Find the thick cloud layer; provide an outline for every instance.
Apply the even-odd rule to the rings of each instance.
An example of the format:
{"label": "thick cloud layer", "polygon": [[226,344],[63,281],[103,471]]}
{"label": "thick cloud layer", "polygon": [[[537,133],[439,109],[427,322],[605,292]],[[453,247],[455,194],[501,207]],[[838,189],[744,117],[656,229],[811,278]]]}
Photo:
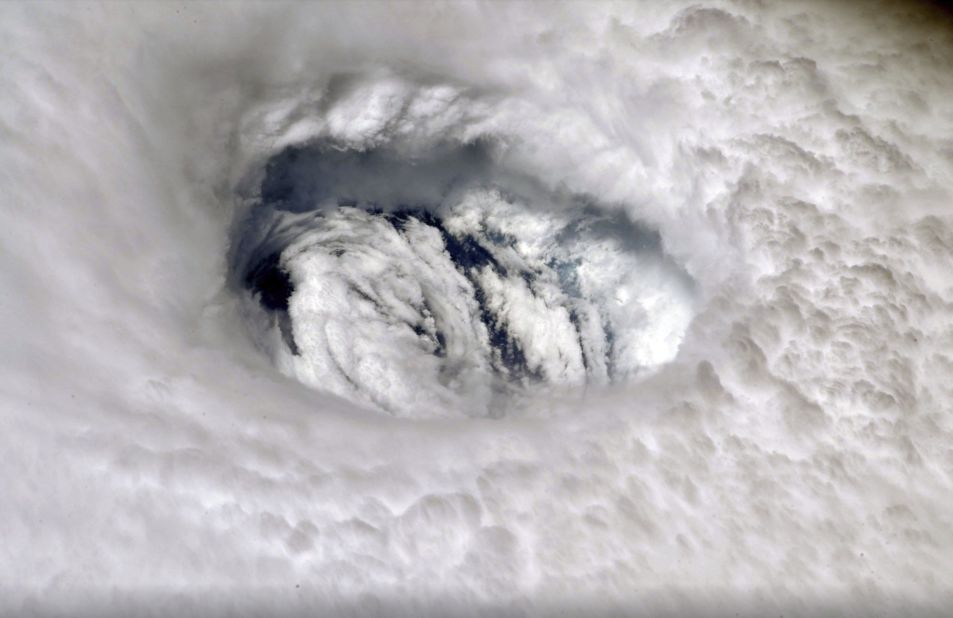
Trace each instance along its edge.
{"label": "thick cloud layer", "polygon": [[[953,603],[953,415],[953,270],[953,31],[948,15],[926,5],[894,3],[573,4],[61,5],[0,6],[0,183],[6,215],[0,234],[0,432],[1,607],[15,613],[354,611],[361,613],[654,611],[661,613],[936,613]],[[274,268],[267,298],[252,272],[263,264]],[[292,152],[305,153],[308,166],[278,165]]]}

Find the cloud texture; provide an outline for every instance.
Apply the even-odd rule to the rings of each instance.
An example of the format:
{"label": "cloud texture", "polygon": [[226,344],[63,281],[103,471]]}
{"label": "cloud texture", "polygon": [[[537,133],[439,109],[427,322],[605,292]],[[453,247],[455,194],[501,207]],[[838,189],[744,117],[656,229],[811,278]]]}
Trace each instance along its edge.
{"label": "cloud texture", "polygon": [[[330,611],[387,614],[652,610],[659,613],[943,613],[953,594],[953,382],[953,195],[953,28],[945,12],[915,3],[737,2],[702,3],[208,5],[3,5],[0,9],[0,177],[5,215],[0,231],[0,440],[1,608],[17,613]],[[474,280],[543,382],[497,411],[492,335],[479,319]],[[272,240],[295,287],[287,308],[297,355],[291,353],[278,322],[241,281]],[[448,234],[471,235],[509,270],[452,268],[448,237],[417,215],[396,226],[384,216],[411,202],[438,216]],[[268,190],[269,161],[317,143],[328,153],[295,177],[280,209]],[[476,170],[481,181],[446,190],[446,171]],[[633,369],[619,381],[583,358],[587,354]],[[606,319],[627,353],[606,354]],[[438,322],[457,347],[436,357]],[[268,237],[264,219],[294,233]],[[590,232],[599,221],[615,222],[609,235]],[[364,304],[346,295],[370,283]],[[654,238],[641,253],[626,241]],[[381,168],[364,164],[386,151]]]}

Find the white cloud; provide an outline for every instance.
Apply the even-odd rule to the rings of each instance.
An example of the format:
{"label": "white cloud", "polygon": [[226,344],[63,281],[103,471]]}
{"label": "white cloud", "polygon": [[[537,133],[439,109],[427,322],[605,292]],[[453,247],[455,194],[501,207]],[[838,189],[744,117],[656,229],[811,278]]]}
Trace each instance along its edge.
{"label": "white cloud", "polygon": [[[377,614],[490,603],[518,610],[667,608],[671,613],[777,610],[787,615],[843,606],[845,613],[944,610],[953,591],[950,419],[953,140],[953,43],[948,16],[911,4],[759,4],[720,2],[699,8],[659,4],[503,5],[5,5],[0,8],[0,170],[5,225],[0,226],[0,427],[3,608],[11,613],[136,608],[202,613],[203,606],[261,602],[289,612],[341,602]],[[616,332],[633,334],[617,361],[634,367],[664,361],[656,372],[587,393],[545,392],[495,421],[452,414],[440,420],[395,419],[358,406],[341,370],[274,362],[253,339],[259,314],[231,288],[229,244],[272,155],[289,144],[332,138],[351,146],[389,145],[407,157],[431,154],[436,143],[481,142],[514,186],[562,205],[525,218],[488,209],[485,226],[526,237],[500,258],[532,264],[554,250],[580,257],[579,286],[643,308],[609,315]],[[415,227],[411,243],[377,221],[335,232],[360,237],[361,260],[308,251],[289,261],[303,291],[292,303],[314,328],[300,344],[328,351],[379,398],[443,412],[489,399],[464,282],[441,261],[434,232]],[[658,230],[666,260],[548,241],[551,222],[578,215],[570,195],[585,195],[605,213]],[[544,277],[534,301],[516,279],[502,296],[540,363],[569,376],[578,370],[561,312],[539,301],[560,286]],[[395,326],[430,289],[432,313],[456,330],[459,383],[445,386],[421,336]],[[385,173],[370,179],[342,174],[336,184],[399,200],[420,192]],[[349,296],[341,281],[371,283],[381,310]],[[589,324],[588,353],[606,350],[588,308]],[[694,280],[695,305],[683,301],[679,268]],[[441,186],[439,169],[424,184]]]}

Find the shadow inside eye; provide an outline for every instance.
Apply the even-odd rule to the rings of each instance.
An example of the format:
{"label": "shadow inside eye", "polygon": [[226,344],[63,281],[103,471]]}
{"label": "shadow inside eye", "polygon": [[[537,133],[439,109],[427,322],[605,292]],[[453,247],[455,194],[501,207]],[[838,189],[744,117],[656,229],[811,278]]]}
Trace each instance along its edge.
{"label": "shadow inside eye", "polygon": [[289,300],[294,289],[289,274],[280,264],[280,253],[275,252],[269,255],[263,260],[255,264],[247,273],[244,278],[244,285],[256,295],[263,306],[270,311],[287,311]]}

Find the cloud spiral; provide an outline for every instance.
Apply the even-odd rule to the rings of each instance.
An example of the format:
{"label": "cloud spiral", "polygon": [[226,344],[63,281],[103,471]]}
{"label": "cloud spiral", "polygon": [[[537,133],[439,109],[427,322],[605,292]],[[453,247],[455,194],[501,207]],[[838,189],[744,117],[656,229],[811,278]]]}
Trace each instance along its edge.
{"label": "cloud spiral", "polygon": [[0,173],[5,223],[0,229],[0,444],[5,462],[0,484],[0,608],[10,614],[269,613],[531,615],[554,613],[944,615],[953,589],[951,321],[953,242],[953,30],[948,12],[930,3],[739,2],[527,4],[4,4],[0,11]]}

